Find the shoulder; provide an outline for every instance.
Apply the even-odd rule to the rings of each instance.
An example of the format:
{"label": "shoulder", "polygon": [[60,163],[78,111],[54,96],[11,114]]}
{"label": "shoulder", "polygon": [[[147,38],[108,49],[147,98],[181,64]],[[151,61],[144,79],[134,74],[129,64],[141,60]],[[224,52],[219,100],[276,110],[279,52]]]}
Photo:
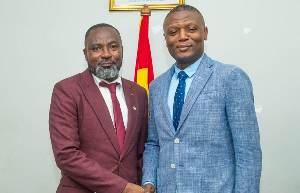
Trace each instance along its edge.
{"label": "shoulder", "polygon": [[229,72],[229,74],[233,71],[238,68],[237,66],[230,64],[223,63],[213,59],[206,55],[205,55],[201,63],[206,66],[209,67],[213,67],[213,71],[216,72],[224,74],[228,74]]}
{"label": "shoulder", "polygon": [[71,90],[75,88],[77,89],[79,87],[79,83],[82,82],[92,82],[93,80],[92,76],[88,69],[82,72],[72,76],[64,79],[60,81],[55,84],[54,89],[55,91],[55,88],[66,90]]}
{"label": "shoulder", "polygon": [[161,85],[168,84],[171,79],[171,76],[172,78],[174,71],[174,69],[173,64],[171,68],[170,68],[165,72],[157,77],[152,81],[150,85],[150,89],[157,88],[161,86]]}
{"label": "shoulder", "polygon": [[89,70],[90,69],[86,69],[86,70],[82,72],[75,75],[69,77],[62,80],[57,83],[58,84],[68,85],[77,84],[77,82],[83,82],[81,81],[89,82],[94,81],[92,76]]}
{"label": "shoulder", "polygon": [[235,65],[222,63],[222,62],[211,60],[212,61],[214,66],[212,75],[214,79],[220,81],[226,88],[241,89],[248,90],[246,89],[252,90],[252,84],[250,79],[248,75],[244,70],[239,67]]}
{"label": "shoulder", "polygon": [[77,83],[80,79],[80,74],[82,73],[78,73],[78,74],[72,76],[64,79],[56,83],[56,84],[63,85],[71,85]]}
{"label": "shoulder", "polygon": [[244,70],[237,66],[232,64],[223,63],[216,60],[211,59],[210,57],[206,56],[206,58],[204,62],[208,63],[213,66],[213,72],[219,76],[222,76],[229,77],[233,75],[238,74],[245,76],[247,76],[247,75]]}
{"label": "shoulder", "polygon": [[[210,82],[214,84],[215,85],[220,85],[224,87],[224,88],[231,87],[239,87],[237,88],[247,87],[251,88],[252,86],[251,80],[245,71],[239,67],[235,65],[223,63],[212,59],[207,56],[202,60],[202,65],[211,68],[212,74],[211,72]],[[201,73],[199,69],[197,72],[198,73],[201,77]]]}

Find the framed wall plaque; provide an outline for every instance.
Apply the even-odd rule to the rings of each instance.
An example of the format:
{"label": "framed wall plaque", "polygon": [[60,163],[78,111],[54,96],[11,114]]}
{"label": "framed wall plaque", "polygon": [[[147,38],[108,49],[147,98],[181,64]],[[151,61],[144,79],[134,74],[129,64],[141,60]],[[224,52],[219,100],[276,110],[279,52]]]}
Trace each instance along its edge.
{"label": "framed wall plaque", "polygon": [[177,5],[184,4],[184,0],[108,0],[110,1],[109,5],[109,9],[110,11],[119,10],[138,10],[142,9],[144,4],[147,4],[150,9],[171,9],[177,6]]}

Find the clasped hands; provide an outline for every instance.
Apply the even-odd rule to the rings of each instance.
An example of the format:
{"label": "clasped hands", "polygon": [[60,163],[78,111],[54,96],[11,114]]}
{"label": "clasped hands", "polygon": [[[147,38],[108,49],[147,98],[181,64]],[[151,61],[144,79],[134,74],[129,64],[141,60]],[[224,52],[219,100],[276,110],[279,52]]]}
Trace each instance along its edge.
{"label": "clasped hands", "polygon": [[153,185],[151,184],[146,184],[143,186],[139,186],[135,184],[131,183],[127,183],[125,188],[122,193],[154,193],[155,191],[155,189]]}

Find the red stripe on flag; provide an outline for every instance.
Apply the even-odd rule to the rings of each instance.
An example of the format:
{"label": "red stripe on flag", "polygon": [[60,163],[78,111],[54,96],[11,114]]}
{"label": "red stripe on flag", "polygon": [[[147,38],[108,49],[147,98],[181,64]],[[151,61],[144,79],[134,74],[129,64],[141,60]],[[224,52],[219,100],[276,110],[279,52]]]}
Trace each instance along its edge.
{"label": "red stripe on flag", "polygon": [[[134,81],[139,84],[138,81],[143,79],[148,82],[148,88],[144,89],[148,90],[150,82],[154,79],[153,69],[151,53],[150,47],[148,34],[149,28],[149,16],[142,16],[139,34],[139,38],[138,45],[136,61]],[[148,72],[147,77],[138,77],[138,73],[136,72],[141,69],[146,69]]]}

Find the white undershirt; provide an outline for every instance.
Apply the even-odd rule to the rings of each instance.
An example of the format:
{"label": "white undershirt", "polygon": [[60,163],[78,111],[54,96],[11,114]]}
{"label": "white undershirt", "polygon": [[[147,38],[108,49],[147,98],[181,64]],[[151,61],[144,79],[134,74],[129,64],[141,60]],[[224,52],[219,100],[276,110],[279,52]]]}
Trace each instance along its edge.
{"label": "white undershirt", "polygon": [[119,83],[116,88],[116,94],[118,101],[119,101],[124,123],[125,129],[126,131],[128,119],[128,109],[126,103],[124,94],[122,86],[122,82],[120,76],[117,79],[110,83],[103,79],[101,79],[93,75],[94,80],[100,91],[104,99],[109,111],[113,124],[115,125],[114,117],[112,100],[111,99],[111,95],[109,90],[107,87],[103,87],[99,86],[99,83],[103,81],[109,84],[112,83]]}

